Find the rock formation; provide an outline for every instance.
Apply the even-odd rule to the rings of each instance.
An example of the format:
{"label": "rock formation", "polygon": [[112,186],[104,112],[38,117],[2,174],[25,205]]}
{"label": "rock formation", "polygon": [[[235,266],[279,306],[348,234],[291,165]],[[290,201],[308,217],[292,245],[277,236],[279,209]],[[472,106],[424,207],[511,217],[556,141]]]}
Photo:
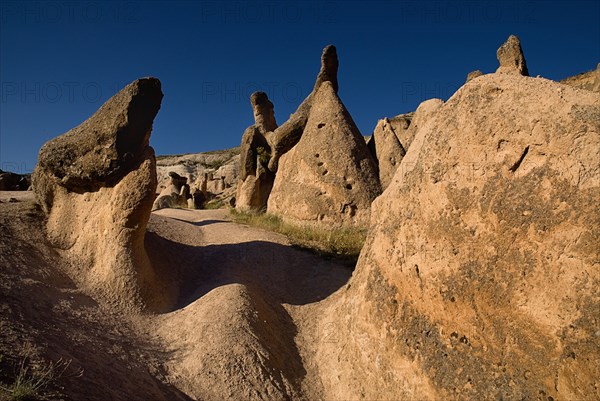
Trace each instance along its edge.
{"label": "rock formation", "polygon": [[279,158],[293,147],[299,140],[305,128],[314,99],[319,89],[324,82],[330,82],[335,93],[337,94],[338,88],[337,72],[339,63],[335,46],[329,45],[323,49],[321,60],[321,67],[312,92],[301,104],[298,108],[283,125],[273,132],[269,139],[272,149],[272,153],[268,166],[271,171],[277,171]]}
{"label": "rock formation", "polygon": [[29,175],[23,175],[11,172],[0,170],[0,191],[24,191],[29,189],[31,179]]}
{"label": "rock formation", "polygon": [[285,219],[297,223],[323,223],[329,226],[366,226],[369,220],[370,204],[381,191],[375,164],[363,138],[348,112],[337,95],[333,83],[327,81],[322,83],[314,98],[306,126],[299,143],[281,157],[279,169],[268,203],[268,211],[280,215]]}
{"label": "rock formation", "polygon": [[105,103],[94,115],[77,127],[46,143],[42,148],[33,175],[33,186],[38,201],[47,215],[47,236],[53,245],[66,251],[73,263],[75,279],[98,295],[103,296],[110,302],[126,307],[164,309],[169,302],[169,297],[150,263],[144,247],[144,237],[157,185],[154,152],[149,143],[153,120],[159,110],[162,98],[160,80],[153,78],[144,78],[131,83]]}
{"label": "rock formation", "polygon": [[401,143],[405,150],[408,151],[412,145],[416,134],[421,126],[434,116],[436,112],[444,103],[441,99],[437,99],[433,98],[422,102],[412,116],[410,125],[403,131],[395,130],[395,132],[399,133]]}
{"label": "rock formation", "polygon": [[496,72],[500,73],[517,74],[527,76],[529,75],[524,56],[521,47],[520,41],[518,37],[514,35],[510,35],[506,42],[501,45],[497,52],[497,56],[500,66]]}
{"label": "rock formation", "polygon": [[323,82],[331,82],[336,94],[338,86],[337,79],[338,61],[335,46],[330,45],[324,48],[321,59],[321,67],[313,91],[283,125],[278,128],[274,115],[274,107],[264,92],[257,92],[251,95],[251,102],[256,123],[245,130],[241,144],[241,169],[238,183],[236,207],[241,210],[265,211],[278,167],[279,158],[297,144],[305,128],[315,95]]}
{"label": "rock formation", "polygon": [[387,400],[408,399],[421,400],[510,399],[579,400],[596,398],[600,373],[600,355],[598,344],[599,277],[598,252],[600,177],[600,97],[597,93],[573,88],[543,79],[505,74],[489,74],[465,84],[420,127],[388,190],[373,203],[370,232],[351,281],[321,320],[336,334],[336,342],[321,337],[318,351],[325,399],[370,399]]}
{"label": "rock formation", "polygon": [[388,119],[384,118],[378,122],[372,136],[367,145],[376,162],[378,169],[380,183],[383,190],[388,186],[394,174],[406,152],[395,133]]}
{"label": "rock formation", "polygon": [[168,184],[165,187],[160,193],[155,200],[152,207],[152,211],[159,210],[165,208],[173,208],[180,207],[184,208],[188,207],[188,201],[191,197],[189,185],[187,183],[187,178],[181,176],[175,172],[169,172]]}
{"label": "rock formation", "polygon": [[274,182],[274,173],[267,168],[271,153],[271,147],[268,142],[266,135],[277,128],[274,112],[274,108],[265,92],[256,92],[251,95],[251,102],[255,120],[255,124],[247,128],[242,137],[240,163],[240,173],[237,194],[237,208],[242,210],[265,211],[268,197]]}
{"label": "rock formation", "polygon": [[600,62],[595,70],[590,71],[570,77],[564,79],[559,82],[561,83],[572,86],[577,88],[584,89],[596,92],[600,92]]}
{"label": "rock formation", "polygon": [[471,80],[483,75],[485,75],[480,70],[476,70],[471,72],[467,75],[466,82],[472,81]]}

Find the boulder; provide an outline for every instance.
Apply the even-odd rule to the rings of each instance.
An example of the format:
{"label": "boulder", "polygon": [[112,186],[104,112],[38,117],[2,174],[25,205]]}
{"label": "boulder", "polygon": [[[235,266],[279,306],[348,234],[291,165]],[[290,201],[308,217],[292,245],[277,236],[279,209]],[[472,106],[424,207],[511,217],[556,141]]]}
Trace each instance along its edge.
{"label": "boulder", "polygon": [[324,81],[315,96],[304,132],[299,142],[289,152],[282,156],[273,189],[269,198],[267,210],[295,223],[318,223],[328,226],[366,226],[369,220],[370,204],[381,191],[375,163],[363,138],[348,112],[337,95],[332,82]]}
{"label": "boulder", "polygon": [[388,186],[394,174],[406,152],[395,133],[388,119],[384,118],[378,122],[372,136],[367,145],[378,167],[379,179],[383,190]]}
{"label": "boulder", "polygon": [[471,72],[467,75],[466,82],[472,81],[471,80],[483,75],[485,75],[480,70],[476,70]]}
{"label": "boulder", "polygon": [[124,308],[162,310],[170,306],[171,298],[168,290],[151,264],[144,248],[144,238],[157,184],[154,150],[148,145],[153,121],[159,109],[162,98],[160,80],[153,78],[144,78],[132,82],[105,103],[94,115],[77,127],[46,143],[41,149],[33,175],[33,187],[38,201],[47,215],[47,236],[53,245],[65,251],[65,255],[72,260],[73,276],[81,285],[108,302]]}
{"label": "boulder", "polygon": [[337,341],[320,340],[318,355],[325,399],[371,399],[386,400],[409,399],[427,400],[506,399],[582,400],[596,398],[600,373],[598,330],[600,253],[598,249],[600,180],[600,95],[543,79],[504,74],[489,74],[465,84],[420,127],[388,190],[373,203],[370,232],[350,282],[321,318]]}
{"label": "boulder", "polygon": [[510,35],[506,42],[501,45],[497,52],[497,58],[500,64],[500,65],[496,72],[500,73],[517,74],[527,76],[529,75],[519,38],[514,35]]}

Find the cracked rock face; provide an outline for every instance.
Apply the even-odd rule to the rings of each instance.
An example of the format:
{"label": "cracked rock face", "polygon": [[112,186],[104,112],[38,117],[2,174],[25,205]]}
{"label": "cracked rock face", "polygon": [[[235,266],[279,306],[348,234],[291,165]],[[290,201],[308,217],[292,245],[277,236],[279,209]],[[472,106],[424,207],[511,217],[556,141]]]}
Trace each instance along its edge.
{"label": "cracked rock face", "polygon": [[290,221],[298,223],[312,223],[343,226],[367,226],[369,221],[370,204],[381,191],[375,163],[363,138],[348,112],[337,95],[332,82],[323,82],[315,96],[304,132],[298,144],[281,158],[279,168],[268,204],[268,212],[277,214]]}
{"label": "cracked rock face", "polygon": [[323,380],[326,398],[350,399],[356,393],[367,399],[538,399],[586,399],[597,392],[597,381],[600,376],[600,353],[598,348],[599,264],[600,132],[600,96],[593,92],[576,89],[547,80],[506,74],[488,74],[466,84],[418,128],[414,140],[386,192],[372,203],[371,229],[348,288],[322,321],[335,323],[338,343],[320,343],[321,372],[337,372]]}
{"label": "cracked rock face", "polygon": [[75,279],[98,295],[125,308],[140,308],[164,309],[170,301],[148,258],[144,246],[144,237],[157,185],[154,150],[148,145],[153,122],[163,98],[159,79],[145,78],[134,81],[106,102],[94,115],[77,127],[45,144],[40,151],[39,160],[32,177],[36,198],[48,216],[47,235],[52,244],[66,252],[73,262]]}

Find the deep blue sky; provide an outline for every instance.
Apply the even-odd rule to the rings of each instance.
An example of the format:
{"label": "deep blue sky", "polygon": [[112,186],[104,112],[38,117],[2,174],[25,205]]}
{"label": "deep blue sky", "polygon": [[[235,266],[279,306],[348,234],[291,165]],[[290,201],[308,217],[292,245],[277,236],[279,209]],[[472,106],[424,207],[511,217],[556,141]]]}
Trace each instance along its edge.
{"label": "deep blue sky", "polygon": [[274,103],[278,124],[283,123],[312,88],[319,68],[321,49],[331,43],[338,48],[340,95],[364,135],[370,134],[378,119],[414,110],[421,101],[432,97],[449,98],[464,81],[468,72],[477,69],[492,73],[497,67],[496,50],[511,33],[520,36],[530,73],[556,80],[595,68],[600,59],[600,1],[377,1],[284,2],[153,1],[149,2],[2,1],[0,19],[0,169],[24,172],[33,169],[40,146],[49,139],[63,133],[84,121],[105,101],[125,85],[138,77],[155,76],[161,79],[165,96],[150,139],[158,154],[192,153],[238,146],[244,129],[253,122],[248,96],[255,90],[265,90]]}

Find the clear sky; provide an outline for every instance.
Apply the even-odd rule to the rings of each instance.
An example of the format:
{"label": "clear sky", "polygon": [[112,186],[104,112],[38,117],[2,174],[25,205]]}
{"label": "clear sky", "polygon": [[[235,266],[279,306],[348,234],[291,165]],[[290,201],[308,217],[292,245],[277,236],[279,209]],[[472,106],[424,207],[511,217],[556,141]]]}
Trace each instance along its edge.
{"label": "clear sky", "polygon": [[496,71],[496,50],[510,34],[516,34],[521,40],[530,73],[556,80],[595,68],[600,59],[600,1],[325,1],[150,1],[146,2],[126,1],[2,1],[0,9],[0,169],[22,172],[33,170],[39,148],[46,141],[80,124],[121,88],[138,77],[153,76],[160,78],[165,96],[155,122],[151,142],[158,154],[192,153],[238,146],[244,129],[254,122],[248,96],[257,89],[267,92],[274,104],[278,124],[282,124],[311,90],[319,69],[322,47],[332,43],[338,48],[340,96],[364,135],[369,135],[380,118],[415,110],[421,101],[435,96],[446,100],[461,86],[470,70]]}

